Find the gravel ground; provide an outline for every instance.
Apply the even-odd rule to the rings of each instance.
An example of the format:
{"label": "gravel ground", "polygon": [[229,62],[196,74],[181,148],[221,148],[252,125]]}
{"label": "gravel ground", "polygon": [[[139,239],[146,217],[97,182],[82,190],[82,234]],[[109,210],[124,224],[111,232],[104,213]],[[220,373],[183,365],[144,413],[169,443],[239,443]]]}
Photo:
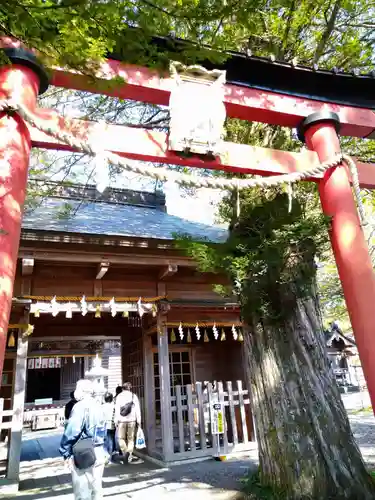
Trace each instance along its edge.
{"label": "gravel ground", "polygon": [[[146,460],[143,464],[131,465],[113,465],[106,469],[104,479],[104,497],[119,500],[128,499],[147,500],[154,496],[176,500],[208,500],[212,498],[219,500],[230,500],[238,498],[241,487],[241,478],[251,469],[257,467],[257,449],[249,454],[222,462],[211,460],[165,468],[156,465]],[[60,438],[60,432],[48,436],[41,434],[25,436],[22,454],[20,492],[17,498],[24,500],[48,500],[52,499],[65,500],[72,500],[72,491],[70,485],[70,478],[62,466],[62,461],[56,452]]]}
{"label": "gravel ground", "polygon": [[[153,497],[160,497],[166,500],[208,500],[232,500],[240,498],[241,478],[251,469],[255,469],[257,465],[257,453],[255,449],[250,455],[233,458],[225,462],[219,462],[212,460],[177,466],[170,468],[163,468],[146,461],[142,464],[129,466],[115,465],[106,469],[104,480],[104,498],[119,500],[129,499],[138,500],[148,500]],[[61,461],[56,452],[61,433],[50,434],[40,433],[25,435],[22,455],[20,492],[17,498],[21,500],[73,500],[69,475],[65,472]],[[366,462],[370,468],[375,468],[375,418],[369,411],[361,412],[360,410],[369,406],[369,399],[366,393],[343,395],[344,404],[347,408],[353,432]]]}

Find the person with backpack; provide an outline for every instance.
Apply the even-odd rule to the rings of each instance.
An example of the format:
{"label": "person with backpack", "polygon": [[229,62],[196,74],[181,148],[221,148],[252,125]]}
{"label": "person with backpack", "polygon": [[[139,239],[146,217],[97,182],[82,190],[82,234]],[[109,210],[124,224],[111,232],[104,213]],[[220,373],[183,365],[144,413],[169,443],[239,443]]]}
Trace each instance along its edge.
{"label": "person with backpack", "polygon": [[132,386],[130,382],[126,382],[123,386],[123,391],[116,397],[115,410],[115,422],[117,426],[118,437],[119,445],[125,461],[129,463],[133,463],[137,462],[137,458],[133,457],[133,453],[134,449],[137,426],[141,427],[141,414],[139,400],[137,396],[132,391]]}
{"label": "person with backpack", "polygon": [[74,396],[77,402],[74,406],[62,437],[59,451],[71,473],[73,490],[75,500],[102,500],[103,496],[102,487],[102,479],[105,465],[108,460],[108,454],[105,449],[106,425],[103,407],[96,399],[95,388],[94,384],[88,380],[78,380]]}

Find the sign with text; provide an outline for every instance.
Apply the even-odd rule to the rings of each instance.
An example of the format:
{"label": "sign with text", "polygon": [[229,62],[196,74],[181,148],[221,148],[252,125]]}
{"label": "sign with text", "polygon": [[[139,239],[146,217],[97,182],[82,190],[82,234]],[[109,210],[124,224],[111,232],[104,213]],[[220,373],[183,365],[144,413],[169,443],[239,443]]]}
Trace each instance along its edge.
{"label": "sign with text", "polygon": [[213,435],[224,434],[224,413],[223,404],[219,402],[213,402],[211,406],[211,431]]}

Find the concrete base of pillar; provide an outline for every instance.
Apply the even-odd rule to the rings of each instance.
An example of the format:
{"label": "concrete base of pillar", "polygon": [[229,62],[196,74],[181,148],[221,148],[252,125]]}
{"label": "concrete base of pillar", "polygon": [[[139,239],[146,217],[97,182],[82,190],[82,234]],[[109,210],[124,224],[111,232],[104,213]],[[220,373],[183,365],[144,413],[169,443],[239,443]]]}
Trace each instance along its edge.
{"label": "concrete base of pillar", "polygon": [[6,479],[0,479],[0,498],[8,498],[17,496],[17,495],[19,491],[19,482]]}

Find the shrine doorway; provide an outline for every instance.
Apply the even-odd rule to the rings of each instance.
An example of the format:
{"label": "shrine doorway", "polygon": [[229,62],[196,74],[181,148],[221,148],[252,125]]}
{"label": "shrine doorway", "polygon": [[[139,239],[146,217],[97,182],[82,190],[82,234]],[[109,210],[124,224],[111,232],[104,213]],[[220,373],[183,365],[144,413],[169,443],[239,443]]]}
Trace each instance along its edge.
{"label": "shrine doorway", "polygon": [[60,394],[60,386],[61,368],[46,368],[44,369],[28,370],[27,379],[26,403],[31,403],[45,399],[50,399],[54,401],[57,401],[61,399]]}

